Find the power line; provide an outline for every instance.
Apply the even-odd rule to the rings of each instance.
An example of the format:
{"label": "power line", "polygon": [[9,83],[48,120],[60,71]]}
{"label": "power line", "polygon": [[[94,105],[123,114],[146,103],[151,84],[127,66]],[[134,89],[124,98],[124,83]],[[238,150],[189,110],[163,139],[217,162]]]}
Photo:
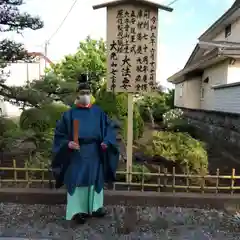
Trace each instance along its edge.
{"label": "power line", "polygon": [[170,6],[180,0],[174,0],[167,5],[168,6]]}
{"label": "power line", "polygon": [[55,31],[51,36],[46,42],[48,45],[49,43],[52,39],[58,32],[61,28],[68,17],[75,6],[78,0],[75,0],[71,6],[69,10],[64,18],[61,22],[57,29]]}

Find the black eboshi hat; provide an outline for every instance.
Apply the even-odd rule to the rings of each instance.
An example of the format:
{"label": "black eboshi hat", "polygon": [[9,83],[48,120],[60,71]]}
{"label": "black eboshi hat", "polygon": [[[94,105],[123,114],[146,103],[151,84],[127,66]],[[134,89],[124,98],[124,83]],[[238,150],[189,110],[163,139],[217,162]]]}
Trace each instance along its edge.
{"label": "black eboshi hat", "polygon": [[87,74],[81,74],[78,76],[77,83],[78,83],[77,92],[81,90],[90,90],[90,86],[88,76]]}

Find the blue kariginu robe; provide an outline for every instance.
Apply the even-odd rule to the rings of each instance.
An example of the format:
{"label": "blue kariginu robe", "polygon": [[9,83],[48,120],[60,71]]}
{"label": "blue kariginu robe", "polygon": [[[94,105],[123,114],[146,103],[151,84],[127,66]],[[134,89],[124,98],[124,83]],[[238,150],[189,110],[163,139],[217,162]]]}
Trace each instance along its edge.
{"label": "blue kariginu robe", "polygon": [[[79,200],[75,200],[86,197],[86,201],[81,200],[82,202],[77,210],[70,211],[77,213],[76,211],[85,212],[92,208],[86,203],[93,199],[91,204],[99,205],[94,202],[94,193],[99,199],[99,194],[102,194],[104,186],[104,182],[110,182],[114,181],[119,159],[119,152],[116,137],[116,130],[113,125],[113,122],[109,120],[106,114],[96,105],[93,105],[89,108],[82,108],[76,107],[71,109],[64,113],[61,119],[57,124],[55,132],[53,147],[53,156],[52,167],[56,181],[56,188],[60,187],[64,184],[67,188],[68,194],[68,202],[73,202],[74,206]],[[73,140],[73,120],[79,120],[79,140],[80,150],[72,150],[68,148],[68,143]],[[101,143],[104,143],[108,146],[106,151],[101,150]],[[88,205],[88,210],[83,207]],[[68,218],[73,215],[75,213],[71,213]],[[68,207],[72,209],[74,207]]]}

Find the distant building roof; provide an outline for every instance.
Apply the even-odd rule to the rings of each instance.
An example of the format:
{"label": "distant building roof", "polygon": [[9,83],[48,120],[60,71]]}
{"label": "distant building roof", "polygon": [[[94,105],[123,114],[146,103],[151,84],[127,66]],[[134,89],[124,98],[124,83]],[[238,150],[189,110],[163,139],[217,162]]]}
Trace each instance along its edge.
{"label": "distant building roof", "polygon": [[46,56],[42,53],[40,52],[28,52],[28,55],[31,56],[36,57],[40,57],[44,59],[44,60],[50,64],[53,64],[53,62]]}
{"label": "distant building roof", "polygon": [[231,23],[238,18],[239,18],[240,14],[240,0],[236,0],[230,8],[205,31],[199,38],[199,40],[205,41],[210,40],[224,29],[226,26],[227,25]]}

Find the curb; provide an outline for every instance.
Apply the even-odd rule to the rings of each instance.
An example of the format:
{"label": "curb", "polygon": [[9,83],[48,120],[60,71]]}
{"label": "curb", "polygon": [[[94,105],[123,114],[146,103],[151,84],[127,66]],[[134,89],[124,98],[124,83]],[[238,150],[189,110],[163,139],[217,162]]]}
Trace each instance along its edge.
{"label": "curb", "polygon": [[[240,194],[228,195],[230,194],[212,194],[178,193],[145,192],[133,191],[113,191],[105,190],[105,204],[108,205],[140,206],[144,206],[169,207],[177,207],[213,209],[225,209],[226,205],[238,205],[240,201]],[[58,190],[53,189],[15,188],[0,188],[0,202],[7,203],[30,204],[44,204],[48,205],[65,204],[66,202],[66,191],[62,189]]]}

